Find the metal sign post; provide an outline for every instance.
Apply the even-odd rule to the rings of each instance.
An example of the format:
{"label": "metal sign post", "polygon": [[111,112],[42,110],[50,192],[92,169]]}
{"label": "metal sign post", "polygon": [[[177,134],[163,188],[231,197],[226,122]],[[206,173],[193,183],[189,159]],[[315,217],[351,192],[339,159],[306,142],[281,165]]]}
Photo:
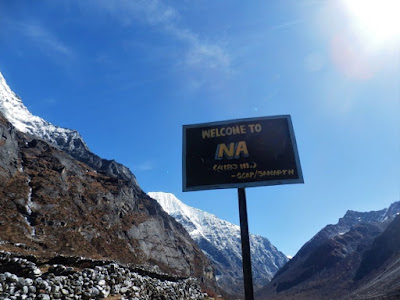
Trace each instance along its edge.
{"label": "metal sign post", "polygon": [[246,197],[244,188],[238,188],[239,209],[240,223],[241,233],[242,255],[242,259],[244,282],[245,296],[245,300],[254,300],[253,284],[252,275],[251,258],[248,225],[247,212]]}
{"label": "metal sign post", "polygon": [[183,178],[183,191],[189,191],[230,188],[238,188],[239,208],[241,235],[245,299],[254,300],[249,235],[245,191],[245,187],[250,187],[302,183],[304,182],[290,115],[277,116],[242,119],[208,123],[187,125],[183,125],[183,158],[182,162]]}

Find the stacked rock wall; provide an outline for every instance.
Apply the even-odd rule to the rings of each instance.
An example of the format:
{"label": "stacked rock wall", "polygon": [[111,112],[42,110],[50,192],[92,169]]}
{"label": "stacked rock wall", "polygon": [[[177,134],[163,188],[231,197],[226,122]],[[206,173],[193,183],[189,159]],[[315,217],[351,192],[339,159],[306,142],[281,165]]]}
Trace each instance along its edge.
{"label": "stacked rock wall", "polygon": [[1,250],[0,255],[0,299],[4,300],[9,299],[102,299],[111,296],[117,296],[121,299],[172,299],[204,299],[205,295],[201,291],[197,278],[177,278],[173,280],[172,276],[167,280],[160,279],[163,274],[155,274],[151,277],[149,271],[136,271],[131,268],[112,262],[91,261],[92,267],[81,269],[77,267],[58,264],[48,265],[44,262],[40,263],[36,262],[34,257],[25,258]]}

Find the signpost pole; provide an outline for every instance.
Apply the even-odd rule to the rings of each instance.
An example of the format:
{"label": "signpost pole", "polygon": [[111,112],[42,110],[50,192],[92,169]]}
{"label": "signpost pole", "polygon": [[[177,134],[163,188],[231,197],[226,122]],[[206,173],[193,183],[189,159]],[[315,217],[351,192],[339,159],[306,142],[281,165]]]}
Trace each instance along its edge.
{"label": "signpost pole", "polygon": [[249,234],[246,203],[245,187],[300,183],[304,183],[292,124],[290,115],[256,118],[241,119],[199,124],[183,125],[183,158],[182,162],[183,176],[183,191],[191,191],[224,188],[238,188],[239,208],[241,236],[244,286],[246,300],[254,300]]}
{"label": "signpost pole", "polygon": [[238,188],[239,207],[239,211],[241,232],[242,256],[243,272],[244,279],[245,299],[248,300],[254,300],[253,285],[252,275],[251,260],[250,247],[248,226],[247,213],[246,201],[245,188]]}

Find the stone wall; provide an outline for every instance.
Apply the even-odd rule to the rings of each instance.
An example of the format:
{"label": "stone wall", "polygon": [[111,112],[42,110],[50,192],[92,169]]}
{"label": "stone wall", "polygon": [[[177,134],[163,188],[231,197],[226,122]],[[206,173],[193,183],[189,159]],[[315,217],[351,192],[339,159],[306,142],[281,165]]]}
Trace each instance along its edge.
{"label": "stone wall", "polygon": [[[0,251],[0,300],[13,299],[101,299],[113,296],[117,299],[163,299],[167,300],[180,299],[204,299],[206,295],[202,292],[197,279],[172,277],[161,273],[153,273],[149,270],[137,269],[110,261],[101,261],[79,258],[57,258],[44,262],[38,262],[34,256],[21,256],[4,251]],[[69,262],[69,265],[57,264],[48,264],[57,261]],[[85,264],[91,267],[82,268]]]}

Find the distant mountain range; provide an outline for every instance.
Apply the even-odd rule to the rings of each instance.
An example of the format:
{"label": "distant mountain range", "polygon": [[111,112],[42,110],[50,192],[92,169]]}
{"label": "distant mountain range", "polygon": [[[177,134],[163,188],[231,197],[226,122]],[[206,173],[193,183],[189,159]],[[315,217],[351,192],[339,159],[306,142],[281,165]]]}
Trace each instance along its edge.
{"label": "distant mountain range", "polygon": [[279,270],[271,282],[257,293],[257,299],[314,299],[318,300],[329,299],[400,299],[400,202],[395,202],[389,208],[377,211],[365,212],[348,211],[335,225],[328,225],[319,232],[308,242],[299,251],[284,267]]}
{"label": "distant mountain range", "polygon": [[[157,200],[164,210],[182,224],[196,242],[213,263],[216,272],[217,284],[223,289],[232,295],[243,295],[243,281],[241,247],[240,227],[218,218],[214,215],[189,206],[183,203],[172,194],[160,192],[152,192],[147,195]],[[270,243],[267,238],[257,235],[250,234],[251,254],[252,259],[253,279],[255,288],[259,288],[266,284],[273,276],[288,260],[286,256]]]}

